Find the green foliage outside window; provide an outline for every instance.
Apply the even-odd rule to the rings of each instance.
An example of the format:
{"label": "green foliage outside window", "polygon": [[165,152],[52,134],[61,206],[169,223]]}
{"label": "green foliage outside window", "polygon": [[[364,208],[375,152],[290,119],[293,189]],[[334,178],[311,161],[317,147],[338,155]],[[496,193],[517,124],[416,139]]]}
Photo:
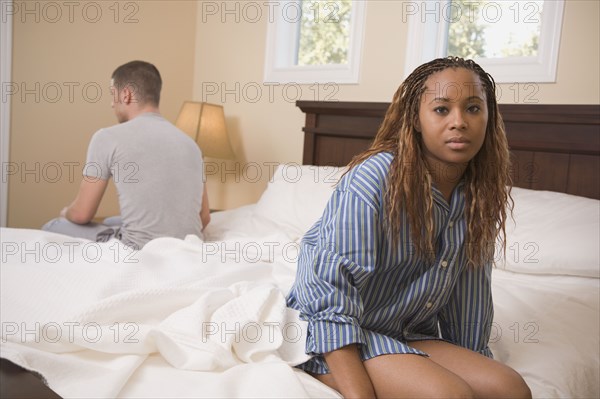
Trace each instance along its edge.
{"label": "green foliage outside window", "polygon": [[[447,54],[467,58],[480,58],[536,56],[538,47],[543,2],[539,1],[520,2],[516,1],[508,2],[492,1],[452,0],[454,15],[448,16],[450,20],[448,35],[448,41]],[[500,18],[490,17],[494,13],[486,14],[486,8],[496,11],[501,7]],[[491,46],[492,39],[498,39],[497,35],[501,35],[501,45]],[[528,38],[523,41],[523,36]],[[488,14],[488,18],[483,17]]]}
{"label": "green foliage outside window", "polygon": [[[463,10],[467,10],[466,2],[468,1],[474,15],[479,15],[481,11],[481,3],[468,0],[453,0],[462,14],[459,21],[449,24],[447,55],[457,56],[467,58],[481,57],[485,56],[485,43],[484,39],[485,27],[478,19],[472,18],[465,18]],[[452,15],[452,20],[457,17]]]}
{"label": "green foliage outside window", "polygon": [[302,17],[300,25],[297,66],[313,65],[347,64],[349,51],[351,11],[352,7],[352,0],[337,0],[333,1],[302,1]]}

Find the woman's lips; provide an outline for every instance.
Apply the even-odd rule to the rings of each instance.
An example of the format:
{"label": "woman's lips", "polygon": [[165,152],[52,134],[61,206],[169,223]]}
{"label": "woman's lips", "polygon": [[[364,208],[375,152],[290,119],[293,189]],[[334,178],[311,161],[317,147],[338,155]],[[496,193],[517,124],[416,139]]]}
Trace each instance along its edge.
{"label": "woman's lips", "polygon": [[468,146],[470,142],[466,139],[461,137],[454,137],[450,139],[445,143],[452,149],[455,150],[459,150],[464,149]]}

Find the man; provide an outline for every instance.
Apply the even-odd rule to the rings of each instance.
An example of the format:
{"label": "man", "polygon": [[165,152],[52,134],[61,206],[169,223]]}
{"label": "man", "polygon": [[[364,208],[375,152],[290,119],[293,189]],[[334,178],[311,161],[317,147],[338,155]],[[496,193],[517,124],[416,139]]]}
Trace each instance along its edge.
{"label": "man", "polygon": [[[206,188],[203,181],[203,161],[201,151],[193,140],[161,116],[159,112],[159,104],[162,82],[159,71],[154,65],[141,61],[132,61],[117,68],[112,74],[111,89],[113,96],[112,105],[119,124],[96,132],[90,142],[82,181],[76,199],[61,211],[60,217],[48,223],[41,229],[98,241],[106,241],[114,236],[130,247],[140,249],[151,239],[163,236],[183,238],[188,234],[195,234],[202,237],[202,231],[210,221],[210,216]],[[92,222],[111,176],[118,191],[121,215],[117,222],[91,223]]]}

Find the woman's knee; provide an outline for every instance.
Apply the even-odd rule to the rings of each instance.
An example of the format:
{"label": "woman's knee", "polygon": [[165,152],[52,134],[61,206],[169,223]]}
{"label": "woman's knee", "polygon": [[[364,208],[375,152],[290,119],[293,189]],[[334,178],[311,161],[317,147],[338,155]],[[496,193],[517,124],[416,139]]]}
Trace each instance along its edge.
{"label": "woman's knee", "polygon": [[464,381],[458,378],[449,379],[441,378],[440,379],[430,380],[421,380],[418,389],[405,390],[401,388],[391,393],[389,391],[383,394],[379,390],[377,386],[375,387],[376,393],[378,398],[383,397],[396,398],[400,397],[413,398],[426,398],[455,399],[471,399],[475,397],[471,387]]}
{"label": "woman's knee", "polygon": [[422,397],[427,398],[441,398],[464,399],[471,399],[475,397],[474,393],[470,386],[463,380],[456,378],[456,379],[441,381],[423,381],[423,386]]}
{"label": "woman's knee", "polygon": [[507,367],[501,372],[496,373],[489,377],[491,381],[487,384],[491,390],[489,397],[501,398],[530,399],[532,395],[531,391],[527,384],[520,374],[508,367]]}
{"label": "woman's knee", "polygon": [[426,358],[418,355],[401,354],[376,357],[364,363],[378,398],[471,398],[475,396],[471,386],[463,379]]}
{"label": "woman's knee", "polygon": [[470,350],[440,341],[419,341],[412,344],[418,349],[430,354],[432,360],[454,373],[468,383],[473,391],[475,397],[488,398],[531,398],[531,391],[521,376],[513,369],[497,361],[490,359]]}

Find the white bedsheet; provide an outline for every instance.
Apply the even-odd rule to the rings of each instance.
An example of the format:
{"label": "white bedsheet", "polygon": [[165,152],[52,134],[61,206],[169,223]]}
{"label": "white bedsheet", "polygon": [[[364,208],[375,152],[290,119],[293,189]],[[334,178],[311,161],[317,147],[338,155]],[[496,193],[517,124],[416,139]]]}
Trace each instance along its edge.
{"label": "white bedsheet", "polygon": [[600,279],[566,276],[521,274],[495,269],[493,273],[493,293],[495,314],[490,345],[496,359],[511,366],[525,378],[535,398],[600,398],[600,343],[600,310]]}
{"label": "white bedsheet", "polygon": [[138,252],[128,252],[116,241],[99,244],[34,230],[2,229],[1,307],[2,329],[1,355],[24,367],[42,373],[51,388],[64,397],[147,397],[151,396],[184,397],[249,397],[284,397],[335,396],[334,392],[318,383],[306,383],[307,376],[291,367],[306,360],[304,352],[304,325],[285,304],[285,291],[293,279],[293,272],[275,249],[291,244],[286,236],[267,235],[261,240],[203,243],[194,236],[181,240],[166,238],[154,240]]}
{"label": "white bedsheet", "polygon": [[[1,356],[43,375],[52,389],[65,397],[338,397],[337,393],[292,366],[304,361],[304,325],[285,305],[285,296],[294,279],[298,234],[276,229],[273,224],[255,217],[250,206],[214,215],[204,243],[192,235],[185,240],[166,238],[154,240],[140,252],[128,252],[116,241],[99,244],[34,230],[2,229],[1,306],[2,333]],[[494,273],[495,320],[491,346],[496,358],[512,366],[524,376],[536,398],[600,397],[598,382],[600,280],[592,278],[519,274],[497,269]]]}

